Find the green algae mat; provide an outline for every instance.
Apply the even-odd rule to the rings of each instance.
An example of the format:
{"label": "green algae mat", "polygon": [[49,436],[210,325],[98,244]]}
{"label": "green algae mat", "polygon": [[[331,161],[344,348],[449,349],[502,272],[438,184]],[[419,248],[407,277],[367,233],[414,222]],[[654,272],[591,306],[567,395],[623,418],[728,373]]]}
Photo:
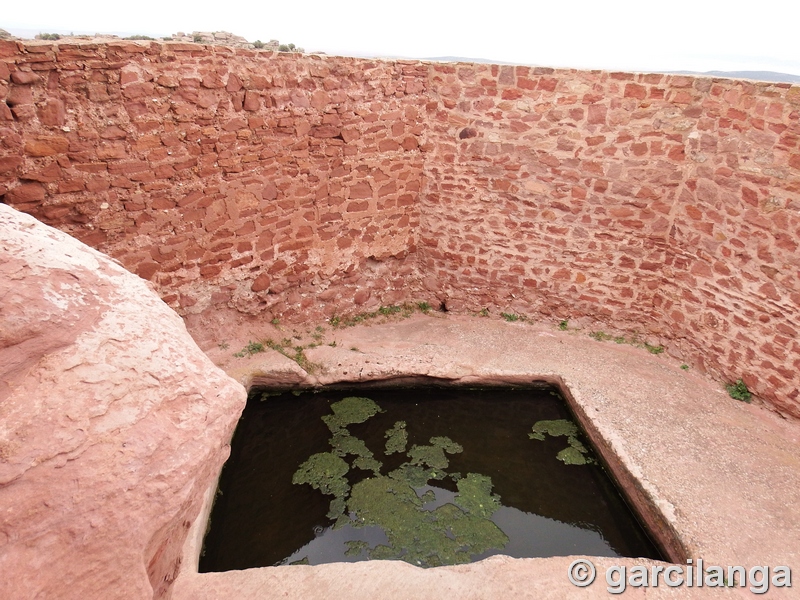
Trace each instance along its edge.
{"label": "green algae mat", "polygon": [[278,394],[265,390],[252,390],[232,443],[231,456],[223,471],[200,561],[201,573],[277,565],[312,564],[377,559],[401,560],[422,567],[467,563],[495,554],[523,557],[574,555],[661,557],[592,453],[556,389],[475,389],[433,387],[398,389],[358,389]]}

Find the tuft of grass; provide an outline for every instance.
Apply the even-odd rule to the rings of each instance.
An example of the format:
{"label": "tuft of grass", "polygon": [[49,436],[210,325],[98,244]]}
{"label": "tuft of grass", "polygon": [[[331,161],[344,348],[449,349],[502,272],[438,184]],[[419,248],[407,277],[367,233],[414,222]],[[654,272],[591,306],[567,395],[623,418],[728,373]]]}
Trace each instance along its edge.
{"label": "tuft of grass", "polygon": [[[255,354],[260,353],[265,351],[265,344],[261,342],[250,341],[242,350],[233,355],[240,358],[247,356],[251,356]],[[269,340],[266,344],[269,345]]]}
{"label": "tuft of grass", "polygon": [[480,316],[483,317],[488,317],[489,315],[489,313],[488,308],[483,308],[479,313]]}
{"label": "tuft of grass", "polygon": [[689,365],[685,364],[682,364],[680,367],[682,370],[687,371],[690,369]]}
{"label": "tuft of grass", "polygon": [[266,347],[276,351],[282,354],[295,362],[308,373],[313,373],[318,365],[310,361],[306,356],[304,352],[305,348],[312,348],[317,346],[317,344],[311,344],[306,347],[299,345],[293,345],[292,339],[285,338],[279,342],[269,339],[262,344],[262,348]]}
{"label": "tuft of grass", "polygon": [[431,311],[431,306],[426,302],[407,303],[407,302],[402,304],[396,305],[381,306],[375,311],[358,313],[354,315],[345,317],[335,315],[329,318],[330,325],[334,329],[353,326],[380,317],[391,317],[396,315],[402,318],[409,318],[416,310],[425,313]]}
{"label": "tuft of grass", "polygon": [[271,320],[271,324],[275,325],[273,326],[278,326],[280,323],[279,319],[276,317]]}
{"label": "tuft of grass", "polygon": [[521,320],[521,316],[514,313],[509,313],[501,312],[500,315],[502,318],[509,322],[515,322]]}
{"label": "tuft of grass", "polygon": [[644,346],[646,350],[652,354],[656,355],[660,354],[664,352],[664,347],[660,345],[656,346],[651,345],[645,342],[644,341]]}
{"label": "tuft of grass", "polygon": [[726,389],[731,398],[748,403],[751,402],[752,395],[743,380],[739,379],[734,383],[730,383],[726,385]]}
{"label": "tuft of grass", "polygon": [[568,320],[563,320],[559,322],[558,327],[561,331],[565,331],[568,330],[569,324],[568,325]]}
{"label": "tuft of grass", "polygon": [[660,345],[655,346],[647,343],[640,340],[638,334],[634,333],[630,339],[624,336],[613,336],[603,331],[596,331],[589,333],[589,336],[598,341],[605,341],[612,340],[618,344],[628,344],[645,349],[652,354],[657,355],[663,353],[666,349]]}
{"label": "tuft of grass", "polygon": [[590,332],[589,335],[590,337],[598,341],[605,341],[609,340],[614,337],[602,331]]}
{"label": "tuft of grass", "polygon": [[218,346],[220,350],[226,350],[229,348],[229,344],[226,342],[220,342],[218,345]]}

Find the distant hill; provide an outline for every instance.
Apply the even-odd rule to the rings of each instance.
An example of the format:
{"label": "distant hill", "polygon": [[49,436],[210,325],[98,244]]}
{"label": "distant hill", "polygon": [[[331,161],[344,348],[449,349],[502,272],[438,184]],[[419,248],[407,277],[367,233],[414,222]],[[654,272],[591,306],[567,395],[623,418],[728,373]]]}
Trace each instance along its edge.
{"label": "distant hill", "polygon": [[[769,71],[710,71],[706,72],[686,71],[667,71],[668,74],[685,74],[699,76],[722,77],[736,79],[747,79],[760,81],[777,82],[800,83],[800,75],[791,74]],[[477,63],[500,64],[523,64],[490,59],[449,56],[441,57],[426,57],[421,60],[444,62],[458,62]],[[650,72],[645,70],[631,70],[631,72]]]}
{"label": "distant hill", "polygon": [[761,81],[778,82],[800,83],[800,75],[789,74],[769,71],[732,71],[728,72],[722,71],[711,71],[703,73],[690,73],[692,74],[741,79],[749,79]]}
{"label": "distant hill", "polygon": [[474,63],[497,64],[521,64],[519,63],[512,63],[504,61],[490,59],[461,57],[447,56],[442,57],[427,57],[420,60],[423,60],[441,62],[457,62]]}

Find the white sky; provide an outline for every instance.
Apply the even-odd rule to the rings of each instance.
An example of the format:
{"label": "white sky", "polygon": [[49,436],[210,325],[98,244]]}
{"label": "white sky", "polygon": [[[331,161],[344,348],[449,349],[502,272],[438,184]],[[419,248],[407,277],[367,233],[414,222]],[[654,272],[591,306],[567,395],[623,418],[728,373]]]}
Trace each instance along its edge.
{"label": "white sky", "polygon": [[180,31],[230,31],[251,41],[276,39],[314,51],[341,54],[419,57],[457,56],[546,66],[650,71],[769,70],[800,75],[800,2],[796,0],[634,0],[562,0],[513,2],[504,0],[444,0],[405,0],[390,3],[377,0],[245,0],[231,1],[141,0],[122,2],[111,0],[39,0],[34,3],[6,0],[0,15],[0,28],[32,38],[36,32],[144,34],[159,38]]}

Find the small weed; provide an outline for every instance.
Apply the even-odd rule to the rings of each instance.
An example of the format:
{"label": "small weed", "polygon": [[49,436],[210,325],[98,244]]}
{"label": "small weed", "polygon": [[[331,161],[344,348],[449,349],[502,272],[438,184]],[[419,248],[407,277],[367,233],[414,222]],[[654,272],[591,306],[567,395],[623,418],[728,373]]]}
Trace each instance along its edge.
{"label": "small weed", "polygon": [[333,347],[337,347],[337,344],[335,340],[328,344],[328,346]]}
{"label": "small weed", "polygon": [[613,336],[602,331],[597,331],[595,332],[590,332],[589,336],[598,341],[606,341],[612,339]]}
{"label": "small weed", "polygon": [[302,368],[309,373],[313,373],[316,369],[317,365],[308,360],[304,353],[304,348],[300,346],[295,347],[295,352],[293,356],[288,356],[291,358]]}
{"label": "small weed", "polygon": [[630,339],[624,336],[613,336],[603,331],[597,331],[589,333],[589,336],[598,341],[606,341],[611,340],[618,344],[628,344],[645,349],[652,354],[657,355],[663,353],[665,349],[662,345],[655,346],[642,341],[640,339],[637,333],[634,333]]}
{"label": "small weed", "polygon": [[[259,342],[255,342],[251,341],[241,350],[233,355],[240,358],[247,356],[251,356],[255,354],[260,353],[265,351],[265,343]],[[270,341],[266,341],[266,345],[269,346]]]}
{"label": "small weed", "polygon": [[356,352],[360,352],[359,348],[355,346],[352,346],[350,349],[351,351]]}
{"label": "small weed", "polygon": [[219,349],[222,350],[226,350],[229,348],[229,344],[226,342],[222,342],[218,344]]}
{"label": "small weed", "polygon": [[679,368],[685,371],[687,371],[690,369],[689,365],[685,364],[682,364]]}
{"label": "small weed", "polygon": [[488,308],[483,308],[479,313],[480,316],[483,317],[488,317],[489,315],[489,313]]}
{"label": "small weed", "polygon": [[568,330],[569,324],[568,325],[568,320],[563,320],[559,322],[558,327],[561,331],[565,331]]}
{"label": "small weed", "polygon": [[271,320],[271,324],[275,325],[273,326],[277,326],[281,323],[280,322],[278,318],[274,318]]}
{"label": "small weed", "polygon": [[[282,354],[288,358],[294,361],[302,368],[309,373],[312,373],[318,365],[309,361],[304,352],[306,348],[300,345],[292,346],[292,340],[288,338],[284,338],[280,343],[269,339],[264,342],[265,346]],[[310,344],[307,348],[312,348],[317,346],[317,344]]]}
{"label": "small weed", "polygon": [[396,315],[402,318],[408,318],[417,310],[424,312],[431,310],[430,304],[423,302],[418,302],[414,304],[410,303],[405,303],[398,305],[381,306],[376,311],[359,313],[349,317],[332,316],[329,320],[330,325],[334,328],[349,327],[380,317],[388,317]]}
{"label": "small weed", "polygon": [[520,320],[521,316],[513,313],[509,313],[501,312],[500,316],[504,319],[509,322],[515,322]]}
{"label": "small weed", "polygon": [[664,347],[660,345],[654,346],[649,344],[645,342],[644,344],[643,344],[646,350],[652,354],[656,355],[660,354],[664,352]]}
{"label": "small weed", "polygon": [[259,342],[253,342],[251,340],[245,348],[245,351],[249,354],[254,354],[264,352],[265,348],[263,343]]}
{"label": "small weed", "polygon": [[727,384],[726,389],[731,398],[745,402],[750,403],[752,395],[743,380],[739,379],[734,383]]}

